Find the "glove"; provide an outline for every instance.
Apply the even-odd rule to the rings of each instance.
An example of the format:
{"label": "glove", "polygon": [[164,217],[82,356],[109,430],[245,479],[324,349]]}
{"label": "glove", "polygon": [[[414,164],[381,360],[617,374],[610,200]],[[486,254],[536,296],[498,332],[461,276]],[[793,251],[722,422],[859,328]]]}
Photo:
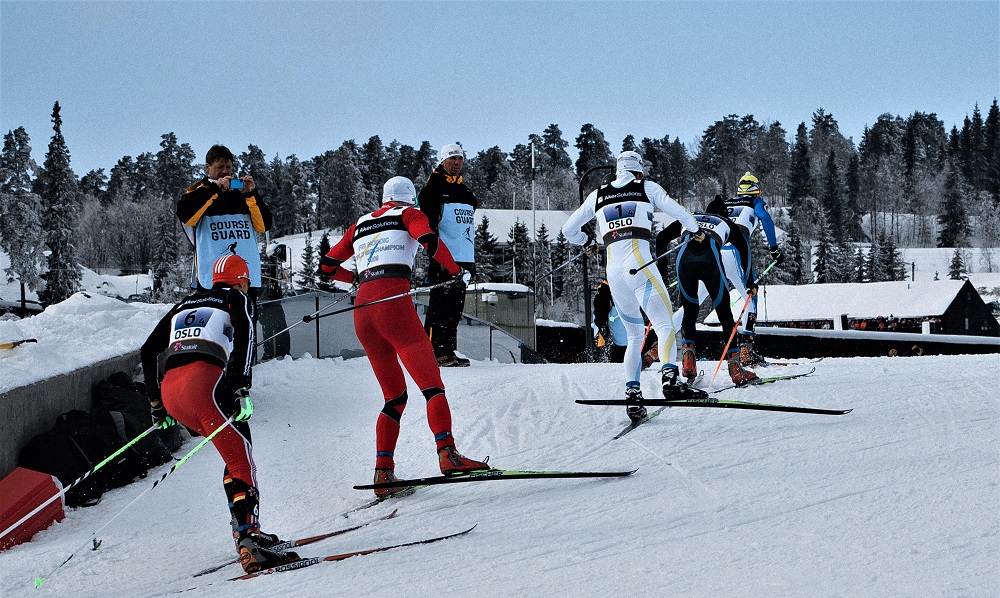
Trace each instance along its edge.
{"label": "glove", "polygon": [[589,255],[596,255],[599,251],[600,247],[596,241],[593,237],[588,237],[587,242],[583,246],[583,252]]}
{"label": "glove", "polygon": [[688,234],[690,235],[689,239],[696,242],[700,243],[705,240],[706,236],[703,230],[699,228],[698,232],[690,233]]}
{"label": "glove", "polygon": [[779,247],[775,247],[770,249],[770,254],[773,260],[775,261],[777,265],[781,265],[785,258]]}
{"label": "glove", "polygon": [[177,424],[176,420],[169,415],[161,402],[157,407],[151,407],[151,414],[153,422],[157,424],[157,428],[162,429],[166,429]]}
{"label": "glove", "polygon": [[747,288],[747,295],[750,296],[756,296],[758,292],[759,288],[757,284],[755,283],[751,283]]}
{"label": "glove", "polygon": [[460,267],[459,271],[455,274],[452,282],[455,283],[461,282],[463,286],[467,287],[471,279],[472,275],[469,271],[464,268]]}
{"label": "glove", "polygon": [[246,387],[238,389],[234,394],[234,421],[239,422],[244,422],[252,418],[254,408],[250,396],[250,392]]}

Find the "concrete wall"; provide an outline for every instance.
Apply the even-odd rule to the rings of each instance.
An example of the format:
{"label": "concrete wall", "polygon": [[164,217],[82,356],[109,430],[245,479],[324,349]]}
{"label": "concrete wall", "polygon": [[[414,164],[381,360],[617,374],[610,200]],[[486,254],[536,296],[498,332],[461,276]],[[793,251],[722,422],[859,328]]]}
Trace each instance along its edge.
{"label": "concrete wall", "polygon": [[36,435],[52,428],[59,414],[75,409],[90,411],[92,402],[92,388],[95,383],[108,377],[118,371],[133,372],[140,362],[138,351],[128,355],[109,359],[81,369],[0,394],[0,478],[4,477],[16,468],[18,455],[22,447]]}

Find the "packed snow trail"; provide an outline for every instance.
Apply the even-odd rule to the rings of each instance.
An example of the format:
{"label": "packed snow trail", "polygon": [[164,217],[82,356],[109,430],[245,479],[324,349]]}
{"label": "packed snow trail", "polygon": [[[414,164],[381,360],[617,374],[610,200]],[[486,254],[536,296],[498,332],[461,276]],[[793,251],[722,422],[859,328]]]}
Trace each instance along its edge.
{"label": "packed snow trail", "polygon": [[[843,417],[720,409],[670,409],[618,441],[610,439],[628,423],[623,408],[577,406],[574,400],[616,397],[621,393],[618,364],[506,365],[483,363],[443,370],[459,450],[499,467],[532,470],[639,470],[631,477],[593,480],[520,480],[507,483],[434,486],[342,519],[339,514],[371,499],[371,494],[350,487],[371,482],[374,457],[374,423],[383,400],[366,359],[286,359],[260,364],[255,371],[253,432],[264,530],[298,538],[399,511],[393,519],[299,549],[307,557],[401,543],[478,526],[462,540],[410,547],[243,582],[224,582],[237,566],[192,580],[191,575],[234,553],[221,481],[222,460],[210,449],[202,451],[103,531],[100,550],[81,552],[36,592],[31,580],[54,565],[146,487],[143,481],[108,492],[98,506],[76,510],[26,544],[0,553],[0,596],[156,596],[191,589],[184,596],[346,595],[355,598],[392,595],[563,596],[831,596],[994,595],[999,584],[1000,514],[1000,395],[995,389],[996,355],[825,359],[809,377],[725,392],[734,400],[855,410]],[[438,474],[436,456],[421,401],[411,401],[404,414],[396,459],[398,475],[411,478]],[[644,394],[656,396],[658,375],[643,373]]]}

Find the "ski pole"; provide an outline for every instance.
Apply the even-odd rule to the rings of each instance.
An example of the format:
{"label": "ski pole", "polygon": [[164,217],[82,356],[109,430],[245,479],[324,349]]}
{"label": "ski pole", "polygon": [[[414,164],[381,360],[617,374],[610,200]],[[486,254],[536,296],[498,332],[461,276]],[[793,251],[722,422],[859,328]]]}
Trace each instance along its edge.
{"label": "ski pole", "polygon": [[[287,281],[291,284],[300,288],[308,291],[328,293],[332,292],[332,291],[299,283],[296,283],[292,281]],[[261,275],[261,278],[274,281],[282,283],[286,282],[285,280],[272,277],[265,275]]]}
{"label": "ski pole", "polygon": [[679,249],[687,243],[687,241],[678,244],[672,248],[659,255],[655,257],[650,261],[636,268],[629,269],[629,274],[633,275],[651,265],[675,251]]}
{"label": "ski pole", "polygon": [[[355,293],[356,293],[358,287],[354,286],[347,294],[311,314],[304,317],[307,318],[315,319],[315,316],[321,312],[332,307]],[[261,346],[280,335],[301,324],[311,320],[301,319],[293,324],[265,339],[255,344],[255,348]]]}
{"label": "ski pole", "polygon": [[335,311],[318,315],[308,315],[303,317],[302,322],[309,322],[318,319],[351,311],[365,307],[413,295],[436,288],[452,284],[456,281],[452,279],[424,287],[419,287],[407,292],[360,304],[355,305]]}
{"label": "ski pole", "polygon": [[582,252],[567,260],[558,266],[547,273],[541,276],[538,280],[540,281],[549,276],[573,263],[576,260],[583,256],[587,252]]}
{"label": "ski pole", "polygon": [[93,474],[98,470],[157,428],[158,422],[140,434],[85,473],[72,482],[5,530],[0,535],[0,539],[17,528],[23,523],[39,512],[58,498],[62,496]]}
{"label": "ski pole", "polygon": [[97,530],[93,533],[91,537],[73,552],[45,577],[35,578],[35,588],[39,587],[75,556],[74,555],[90,543],[94,544],[92,550],[97,550],[102,542],[97,539],[97,535],[140,498],[152,490],[169,475],[181,466],[193,455],[214,438],[221,431],[234,422],[235,414],[201,441],[195,448],[190,451],[176,463],[148,488],[147,488]]}
{"label": "ski pole", "polygon": [[739,315],[736,319],[730,336],[725,346],[719,361],[711,379],[709,386],[713,383],[716,376],[721,367],[732,341],[735,336],[744,313],[753,297],[754,296],[749,294]]}

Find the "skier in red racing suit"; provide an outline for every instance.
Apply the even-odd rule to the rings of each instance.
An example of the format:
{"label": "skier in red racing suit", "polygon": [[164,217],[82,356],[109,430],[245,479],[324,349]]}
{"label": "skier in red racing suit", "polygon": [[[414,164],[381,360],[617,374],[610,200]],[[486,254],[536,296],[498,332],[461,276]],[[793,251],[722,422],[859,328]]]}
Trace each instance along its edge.
{"label": "skier in red racing suit", "polygon": [[[456,282],[468,283],[469,273],[456,264],[447,247],[430,228],[427,217],[413,206],[417,195],[410,179],[396,176],[388,180],[383,188],[383,205],[373,212],[365,215],[347,229],[343,237],[321,260],[320,274],[338,280],[352,283],[355,274],[339,265],[355,255],[360,284],[356,301],[361,304],[401,295],[395,299],[354,310],[354,321],[357,335],[364,348],[383,393],[385,403],[377,421],[375,483],[394,481],[394,452],[400,429],[399,423],[407,401],[406,382],[400,361],[417,384],[427,402],[427,420],[435,439],[442,474],[449,475],[490,468],[486,463],[464,457],[456,450],[452,430],[452,419],[439,368],[431,344],[409,296],[411,275],[418,244],[423,246],[429,256],[443,266]],[[375,489],[376,496],[382,497],[401,492],[406,489]]]}

